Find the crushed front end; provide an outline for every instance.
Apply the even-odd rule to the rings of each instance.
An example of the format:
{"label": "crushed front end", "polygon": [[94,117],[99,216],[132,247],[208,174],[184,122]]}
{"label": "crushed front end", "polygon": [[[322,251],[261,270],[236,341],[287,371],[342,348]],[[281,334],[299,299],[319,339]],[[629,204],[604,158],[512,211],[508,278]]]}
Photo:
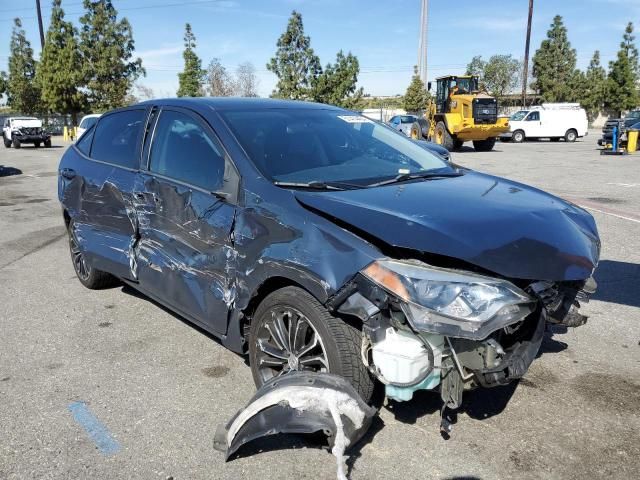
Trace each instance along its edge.
{"label": "crushed front end", "polygon": [[445,406],[454,409],[461,405],[463,390],[503,385],[524,376],[539,350],[547,322],[575,326],[585,323],[586,317],[579,313],[580,301],[586,301],[595,290],[595,280],[563,282],[529,281],[511,281],[466,271],[434,267],[419,261],[382,259],[371,264],[363,270],[332,299],[331,307],[340,314],[359,317],[363,323],[362,360],[371,372],[385,385],[387,397],[397,401],[411,400],[415,391],[439,389]]}

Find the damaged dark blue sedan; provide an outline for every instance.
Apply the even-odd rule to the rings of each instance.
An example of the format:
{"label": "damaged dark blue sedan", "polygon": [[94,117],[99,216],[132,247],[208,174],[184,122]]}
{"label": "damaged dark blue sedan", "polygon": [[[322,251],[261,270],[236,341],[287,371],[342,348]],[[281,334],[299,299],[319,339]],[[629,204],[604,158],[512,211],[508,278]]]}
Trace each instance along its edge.
{"label": "damaged dark blue sedan", "polygon": [[365,402],[371,399],[375,385],[383,385],[389,398],[408,401],[417,389],[439,389],[446,407],[458,408],[464,389],[502,385],[522,377],[535,357],[547,322],[577,327],[587,320],[578,309],[595,289],[592,275],[599,259],[600,243],[593,217],[580,207],[531,187],[457,166],[391,129],[352,112],[321,104],[275,100],[198,98],[151,101],[107,113],[64,154],[59,166],[59,197],[68,231],[73,265],[80,281],[88,288],[103,288],[123,281],[220,338],[229,349],[249,355],[253,376],[258,387],[290,371],[329,372],[348,380]]}

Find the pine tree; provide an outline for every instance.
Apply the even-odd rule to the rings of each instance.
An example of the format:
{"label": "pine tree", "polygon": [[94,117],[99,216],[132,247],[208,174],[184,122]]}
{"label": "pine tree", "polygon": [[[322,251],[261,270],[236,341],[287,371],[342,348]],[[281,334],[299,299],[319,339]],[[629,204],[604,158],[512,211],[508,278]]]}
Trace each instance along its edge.
{"label": "pine tree", "polygon": [[322,73],[318,76],[313,85],[313,100],[318,102],[325,103],[351,109],[358,107],[363,95],[363,88],[356,89],[359,70],[359,63],[356,57],[350,53],[345,56],[341,49],[337,55],[335,64],[328,64]]}
{"label": "pine tree", "polygon": [[304,35],[304,29],[301,14],[294,10],[289,20],[286,31],[278,38],[276,54],[265,67],[278,77],[276,88],[272,93],[272,97],[295,99],[310,99],[313,94],[313,86],[321,71],[320,61],[310,46],[310,38]]}
{"label": "pine tree", "polygon": [[579,98],[579,102],[586,111],[590,120],[593,121],[600,111],[603,109],[606,97],[607,85],[607,75],[605,70],[600,63],[600,53],[596,50],[593,55],[585,75],[584,88]]}
{"label": "pine tree", "polygon": [[13,110],[26,114],[33,114],[41,110],[40,105],[40,94],[35,77],[37,68],[37,64],[33,57],[33,50],[30,43],[27,39],[21,22],[19,18],[15,18],[11,37],[10,46],[9,68],[6,91],[7,89],[8,104]]}
{"label": "pine tree", "polygon": [[2,71],[0,71],[0,95],[3,95],[7,90],[7,79],[6,72]]}
{"label": "pine tree", "polygon": [[424,83],[418,74],[417,66],[414,66],[414,74],[411,82],[404,96],[403,103],[404,109],[408,112],[419,112],[425,109],[429,98],[429,94],[426,90]]}
{"label": "pine tree", "polygon": [[179,87],[177,93],[178,97],[195,97],[203,95],[202,86],[206,72],[202,68],[200,58],[195,54],[196,38],[189,23],[185,25],[184,45],[185,49],[183,53],[184,63],[184,71],[178,74],[179,80]]}
{"label": "pine tree", "polygon": [[88,91],[88,99],[93,110],[102,111],[124,105],[127,95],[136,79],[146,74],[140,58],[131,61],[135,45],[131,26],[127,18],[117,19],[117,12],[113,6],[111,0],[84,0],[84,6],[86,13],[79,19],[82,26],[80,33],[80,48],[82,56],[84,82]]}
{"label": "pine tree", "polygon": [[634,43],[633,26],[630,21],[625,30],[625,31],[616,60],[611,62],[607,82],[607,106],[617,112],[621,115],[623,111],[632,109],[637,107],[640,100],[637,88],[639,76],[638,51]]}
{"label": "pine tree", "polygon": [[36,75],[38,83],[41,87],[43,106],[49,111],[67,114],[71,113],[75,125],[77,121],[77,114],[86,107],[86,97],[81,88],[83,80],[82,71],[82,63],[77,36],[77,32],[72,23],[64,21],[64,12],[61,6],[61,0],[53,0],[51,15],[51,22],[46,36],[46,40]]}
{"label": "pine tree", "polygon": [[571,81],[575,78],[576,62],[576,50],[572,48],[567,36],[567,29],[563,24],[561,16],[556,15],[547,33],[547,37],[533,56],[533,74],[535,81],[533,87],[541,96],[544,102],[561,102],[568,101],[577,94],[572,90]]}

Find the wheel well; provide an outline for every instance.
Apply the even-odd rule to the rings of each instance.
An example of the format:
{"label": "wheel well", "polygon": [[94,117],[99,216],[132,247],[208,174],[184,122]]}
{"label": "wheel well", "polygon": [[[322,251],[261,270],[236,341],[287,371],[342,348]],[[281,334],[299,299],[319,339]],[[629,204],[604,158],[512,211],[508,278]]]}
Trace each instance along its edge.
{"label": "wheel well", "polygon": [[66,209],[65,211],[64,209],[63,214],[65,225],[65,227],[68,229],[70,221],[71,220],[69,215]]}

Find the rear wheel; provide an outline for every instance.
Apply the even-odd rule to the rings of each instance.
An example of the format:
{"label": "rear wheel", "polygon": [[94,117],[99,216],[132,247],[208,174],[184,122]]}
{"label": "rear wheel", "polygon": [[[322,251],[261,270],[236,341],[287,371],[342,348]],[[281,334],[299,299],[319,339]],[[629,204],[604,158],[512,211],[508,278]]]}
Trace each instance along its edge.
{"label": "rear wheel", "polygon": [[459,149],[463,146],[464,142],[456,138],[454,141],[454,149],[458,150]]}
{"label": "rear wheel", "polygon": [[523,131],[522,130],[518,130],[513,133],[512,138],[513,142],[518,143],[520,143],[524,141],[525,137],[525,135]]}
{"label": "rear wheel", "polygon": [[49,139],[44,140],[44,145],[45,147],[50,148],[52,145],[50,137]]}
{"label": "rear wheel", "polygon": [[312,295],[299,287],[285,287],[270,294],[261,302],[253,316],[250,331],[249,346],[250,364],[255,384],[259,388],[270,379],[297,370],[326,372],[342,376],[353,385],[365,402],[369,402],[373,395],[375,382],[360,358],[361,340],[361,332],[342,320],[331,315]]}
{"label": "rear wheel", "polygon": [[12,142],[14,148],[19,149],[21,147],[21,143],[19,139],[15,138],[14,138]]}
{"label": "rear wheel", "polygon": [[573,129],[569,129],[566,133],[564,138],[566,142],[575,142],[577,138],[577,131]]}
{"label": "rear wheel", "polygon": [[496,142],[496,138],[489,138],[489,139],[478,141],[473,141],[473,143],[475,150],[480,152],[491,151],[494,147]]}
{"label": "rear wheel", "polygon": [[423,118],[418,118],[411,126],[410,133],[410,137],[415,140],[421,140],[427,138],[429,130],[429,121]]}
{"label": "rear wheel", "polygon": [[454,139],[448,131],[444,122],[441,121],[436,124],[434,136],[434,142],[445,147],[449,151],[454,150]]}
{"label": "rear wheel", "polygon": [[93,268],[86,258],[79,245],[73,226],[73,222],[70,222],[68,226],[69,247],[72,261],[75,272],[79,280],[86,288],[93,289],[102,289],[118,285],[119,281],[109,273]]}

